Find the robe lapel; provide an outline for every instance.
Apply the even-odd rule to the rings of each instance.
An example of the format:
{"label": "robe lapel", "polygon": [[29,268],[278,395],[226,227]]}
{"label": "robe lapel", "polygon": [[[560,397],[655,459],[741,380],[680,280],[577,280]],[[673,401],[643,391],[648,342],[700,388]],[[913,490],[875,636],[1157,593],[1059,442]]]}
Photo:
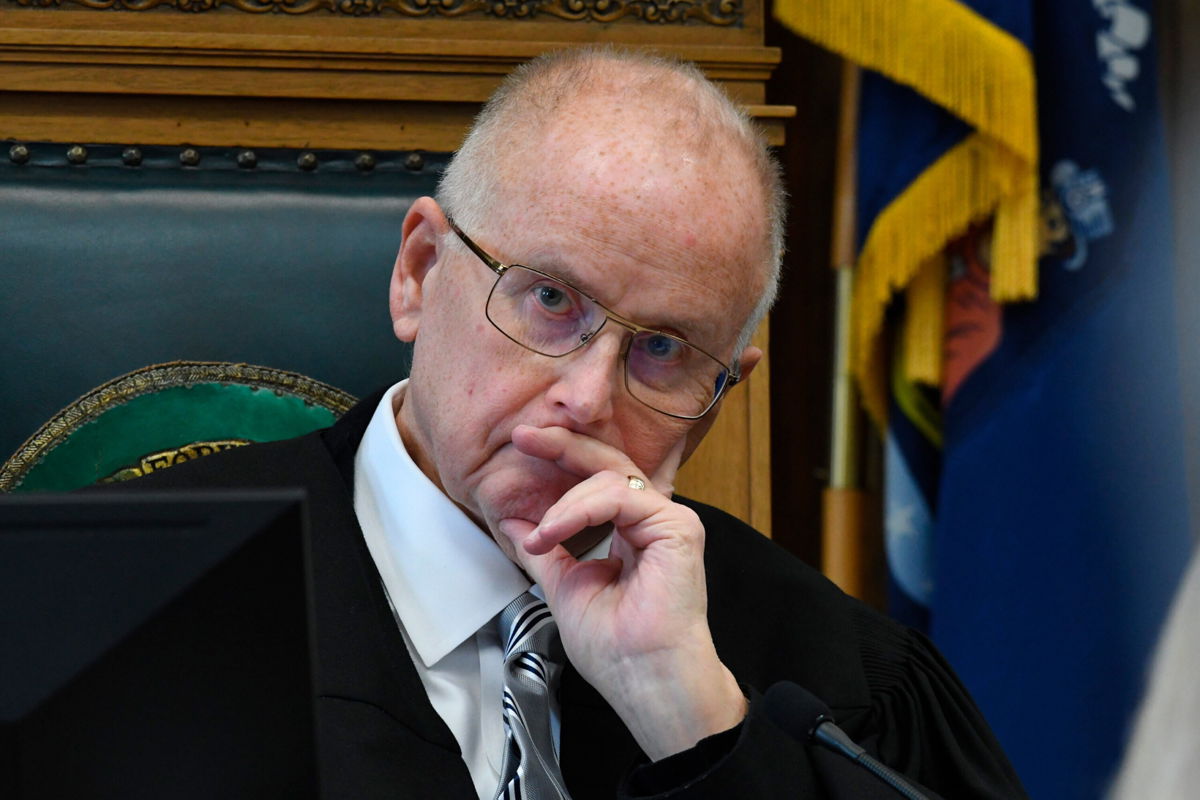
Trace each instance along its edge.
{"label": "robe lapel", "polygon": [[304,464],[305,485],[309,488],[312,539],[314,612],[318,645],[318,721],[323,792],[330,797],[420,797],[435,800],[468,800],[475,797],[473,785],[454,736],[431,705],[399,631],[354,514],[351,493],[353,454],[375,404],[368,398],[355,412],[368,405],[367,414],[350,413],[323,437],[317,435],[294,441],[307,449],[291,463]]}
{"label": "robe lapel", "polygon": [[[353,459],[379,396],[368,398],[321,435],[331,463],[338,470],[343,488],[340,499],[345,505],[328,522],[331,534],[340,525],[349,529],[328,540],[330,572],[341,591],[354,586],[356,596],[345,595],[331,605],[346,610],[356,621],[354,628],[337,632],[332,647],[358,649],[362,656],[353,660],[354,668],[359,670],[373,658],[388,662],[378,667],[393,679],[390,692],[373,681],[370,673],[338,677],[360,687],[373,687],[370,692],[384,708],[401,708],[402,724],[409,733],[424,739],[412,766],[419,768],[423,759],[426,775],[436,776],[446,768],[460,772],[467,788],[453,788],[448,784],[402,796],[440,798],[474,797],[468,774],[452,735],[430,705],[392,618],[352,509]],[[618,783],[642,752],[614,711],[569,663],[564,669],[559,694],[562,715],[560,759],[573,800],[610,800],[617,795]],[[354,724],[362,730],[365,720],[359,719]],[[453,766],[443,755],[452,752]],[[336,510],[336,502],[320,504]],[[331,481],[321,480],[322,487],[327,489]],[[372,636],[372,631],[388,636]]]}
{"label": "robe lapel", "polygon": [[168,489],[301,487],[307,489],[310,532],[312,617],[315,634],[317,740],[322,797],[361,800],[417,797],[430,800],[475,800],[476,793],[455,739],[429,702],[385,597],[379,577],[359,529],[352,501],[353,457],[382,392],[361,402],[333,427],[298,438],[237,449],[156,472],[134,481],[105,487],[107,491]]}

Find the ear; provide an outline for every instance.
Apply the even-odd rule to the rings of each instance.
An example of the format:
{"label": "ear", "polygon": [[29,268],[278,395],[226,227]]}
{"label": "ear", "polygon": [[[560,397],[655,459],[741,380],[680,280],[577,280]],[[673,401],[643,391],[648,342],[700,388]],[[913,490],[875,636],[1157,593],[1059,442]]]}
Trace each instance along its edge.
{"label": "ear", "polygon": [[763,351],[758,347],[751,345],[744,350],[740,359],[740,382],[747,379],[755,367],[761,360],[763,356]]}
{"label": "ear", "polygon": [[[723,404],[725,394],[717,405],[712,409],[688,431],[686,442],[681,463],[685,462],[699,445],[704,437],[712,427]],[[739,360],[740,374],[741,378],[739,382],[746,380],[757,364],[762,360],[763,352],[759,347],[749,346],[743,352]]]}
{"label": "ear", "polygon": [[438,263],[441,237],[449,227],[445,215],[433,198],[425,196],[416,200],[408,210],[402,226],[402,242],[394,265],[389,292],[389,306],[395,335],[402,341],[411,342],[416,338],[423,304],[424,281],[430,270]]}

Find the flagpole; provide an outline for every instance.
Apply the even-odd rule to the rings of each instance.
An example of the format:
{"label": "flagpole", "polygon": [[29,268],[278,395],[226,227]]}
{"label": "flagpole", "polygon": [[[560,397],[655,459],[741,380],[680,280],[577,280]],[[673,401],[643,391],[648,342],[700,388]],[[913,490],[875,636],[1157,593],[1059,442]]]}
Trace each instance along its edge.
{"label": "flagpole", "polygon": [[844,59],[843,64],[836,164],[831,261],[836,277],[836,303],[830,463],[829,483],[822,496],[822,571],[848,594],[862,598],[867,590],[866,549],[863,545],[865,496],[862,489],[859,466],[861,419],[850,363],[851,304],[856,244],[855,218],[857,167],[856,151],[860,84],[860,70],[853,62]]}

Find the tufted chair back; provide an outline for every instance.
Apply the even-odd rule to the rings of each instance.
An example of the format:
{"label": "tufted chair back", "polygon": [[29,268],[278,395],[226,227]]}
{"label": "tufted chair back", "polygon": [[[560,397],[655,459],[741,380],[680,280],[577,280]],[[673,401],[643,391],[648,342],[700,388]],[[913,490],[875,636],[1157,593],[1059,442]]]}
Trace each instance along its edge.
{"label": "tufted chair back", "polygon": [[7,456],[57,412],[116,376],[153,364],[178,361],[250,363],[288,370],[359,396],[407,375],[411,350],[392,336],[386,294],[406,209],[416,197],[433,193],[447,156],[414,152],[255,151],[233,148],[132,147],[109,145],[34,144],[15,146],[0,165],[0,456]]}

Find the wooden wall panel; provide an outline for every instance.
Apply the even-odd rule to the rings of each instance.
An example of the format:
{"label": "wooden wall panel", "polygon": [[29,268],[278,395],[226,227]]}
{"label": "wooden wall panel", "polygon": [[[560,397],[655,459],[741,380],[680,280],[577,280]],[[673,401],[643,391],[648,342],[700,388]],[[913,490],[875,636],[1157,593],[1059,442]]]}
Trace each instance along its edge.
{"label": "wooden wall panel", "polygon": [[[743,385],[735,386],[724,401],[716,422],[703,441],[679,473],[676,487],[679,493],[721,508],[748,522],[766,535],[771,535],[771,480],[770,469],[771,451],[769,401],[770,385],[770,365],[767,357],[756,368]],[[754,344],[769,353],[769,326],[764,323],[754,337]]]}
{"label": "wooden wall panel", "polygon": [[[38,6],[43,0],[0,0],[0,140],[76,143],[449,151],[456,149],[479,106],[513,67],[544,51],[585,43],[606,43],[643,48],[694,61],[758,119],[773,143],[782,145],[784,125],[795,109],[766,103],[766,83],[781,58],[778,49],[764,46],[764,12],[761,0],[614,0],[583,4],[568,0],[59,0],[60,5]],[[727,509],[769,533],[771,525],[771,469],[768,361],[730,395],[712,431],[680,475],[679,491]],[[755,341],[767,351],[766,326]]]}

